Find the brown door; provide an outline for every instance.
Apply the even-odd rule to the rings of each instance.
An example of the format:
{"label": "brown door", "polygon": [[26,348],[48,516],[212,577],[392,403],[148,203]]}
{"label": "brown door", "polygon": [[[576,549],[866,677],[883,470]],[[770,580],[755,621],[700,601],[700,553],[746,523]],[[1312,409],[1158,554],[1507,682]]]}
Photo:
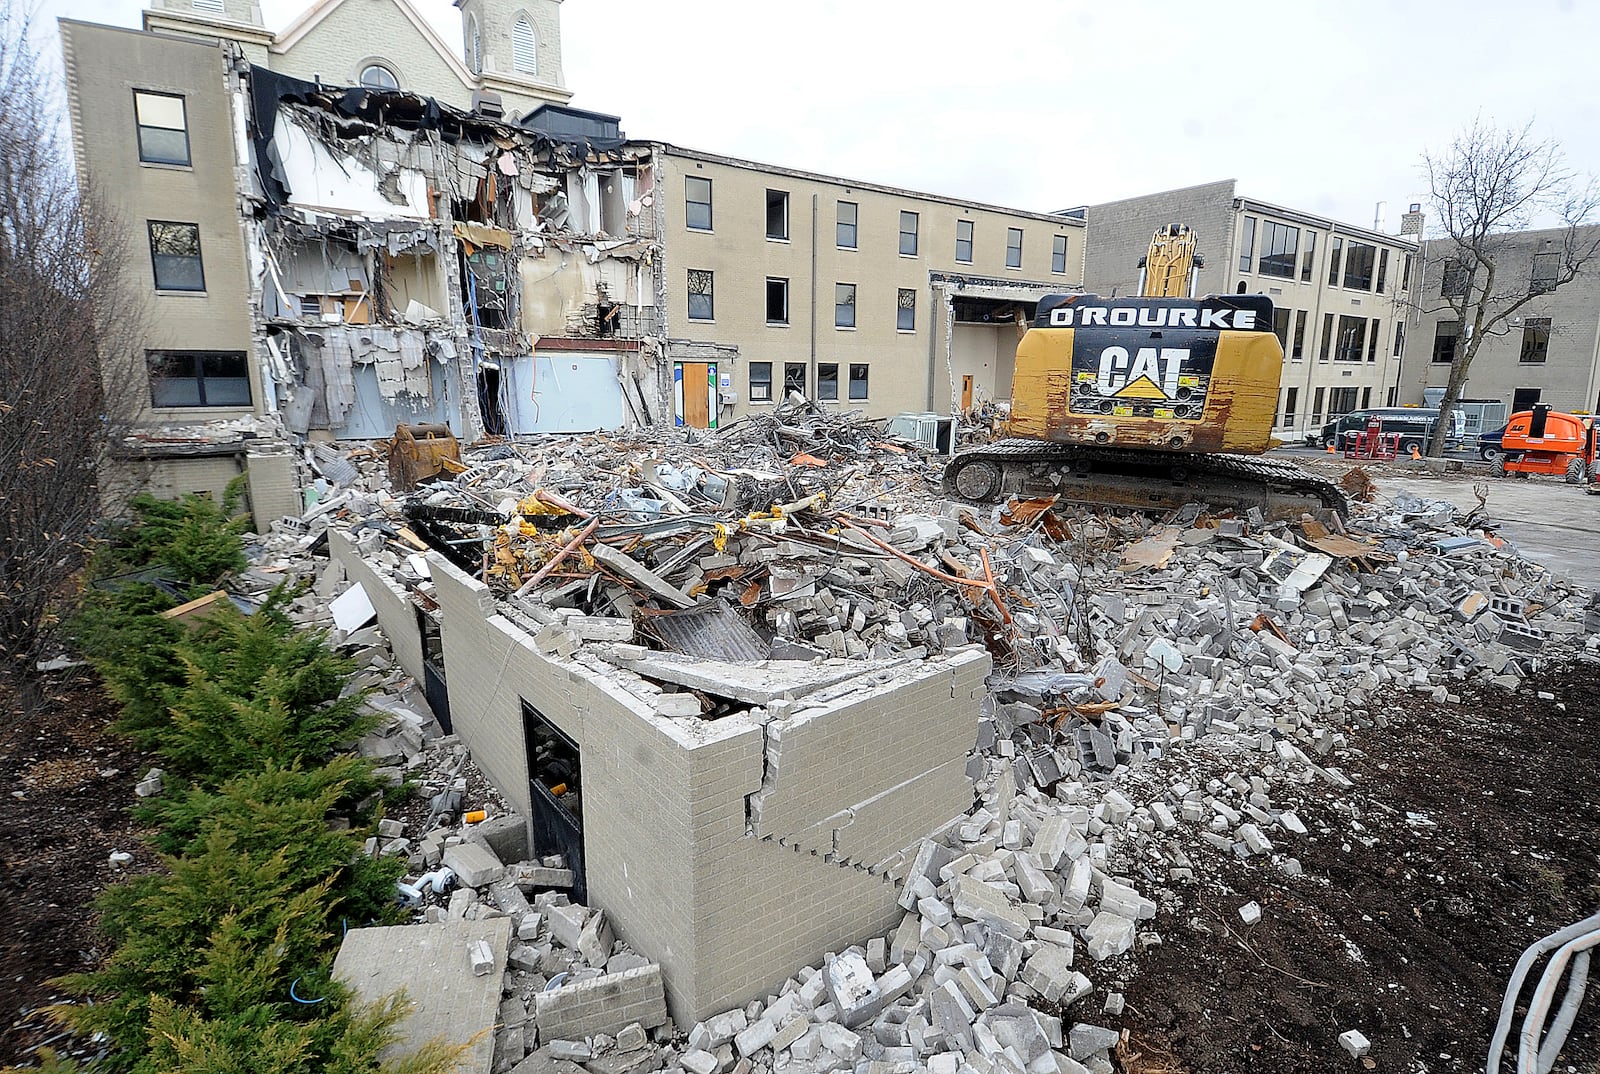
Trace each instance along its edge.
{"label": "brown door", "polygon": [[708,380],[710,367],[708,363],[681,363],[682,377],[682,415],[685,425],[697,428],[709,428],[710,419]]}
{"label": "brown door", "polygon": [[962,380],[961,407],[963,411],[971,410],[973,403],[973,375],[963,375]]}

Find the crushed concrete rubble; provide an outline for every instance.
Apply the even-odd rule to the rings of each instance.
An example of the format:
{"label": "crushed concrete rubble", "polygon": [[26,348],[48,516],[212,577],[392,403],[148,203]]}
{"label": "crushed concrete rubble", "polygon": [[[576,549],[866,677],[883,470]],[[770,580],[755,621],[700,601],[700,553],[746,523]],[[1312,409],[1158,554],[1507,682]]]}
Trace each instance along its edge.
{"label": "crushed concrete rubble", "polygon": [[[1351,729],[1385,724],[1384,693],[1410,690],[1449,704],[1470,679],[1514,690],[1548,652],[1600,651],[1600,607],[1478,525],[1468,531],[1450,506],[1405,496],[1354,508],[1350,518],[1272,524],[1193,509],[1163,520],[1076,514],[1048,499],[985,509],[938,498],[939,460],[841,419],[795,404],[716,437],[574,438],[464,451],[465,472],[401,499],[387,492],[377,457],[354,453],[359,472],[305,515],[279,524],[240,586],[260,592],[289,576],[315,581],[295,607],[307,622],[331,627],[327,605],[344,583],[310,557],[334,526],[431,611],[425,548],[442,553],[491,585],[502,611],[550,651],[649,669],[673,655],[732,662],[869,660],[985,644],[996,666],[967,768],[978,794],[972,811],[912,850],[897,878],[903,915],[894,927],[774,983],[768,996],[686,1027],[668,1020],[658,967],[613,933],[604,913],[573,902],[566,863],[529,848],[523,823],[478,779],[463,744],[441,731],[373,625],[333,634],[365,667],[359,679],[389,723],[359,745],[395,779],[418,781],[420,809],[373,840],[369,853],[405,855],[414,872],[398,893],[422,920],[512,919],[493,1070],[531,1074],[857,1070],[866,1074],[1069,1074],[1110,1072],[1121,1037],[1096,1019],[1121,1012],[1127,979],[1209,854],[1263,859],[1297,876],[1296,842],[1316,838],[1294,811],[1302,797],[1349,788],[1340,766]],[[715,704],[686,689],[680,716],[716,719]],[[1248,901],[1231,927],[1251,927],[1262,908]],[[1368,1041],[1352,1030],[1339,1040],[1357,1058]],[[471,825],[464,811],[481,806],[490,819]]]}

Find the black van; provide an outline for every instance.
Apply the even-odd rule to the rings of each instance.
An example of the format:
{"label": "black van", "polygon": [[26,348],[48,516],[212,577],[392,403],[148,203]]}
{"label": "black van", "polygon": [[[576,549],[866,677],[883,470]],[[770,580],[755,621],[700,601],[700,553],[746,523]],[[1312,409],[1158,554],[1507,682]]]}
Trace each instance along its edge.
{"label": "black van", "polygon": [[[1307,446],[1322,447],[1330,445],[1341,450],[1349,434],[1364,432],[1373,417],[1379,418],[1384,434],[1400,434],[1399,448],[1402,454],[1408,454],[1413,446],[1424,450],[1437,420],[1437,410],[1422,408],[1387,407],[1353,411],[1329,421],[1322,428],[1307,435]],[[1458,446],[1465,433],[1465,416],[1457,409],[1451,413],[1451,426],[1447,434],[1447,443],[1452,447]]]}

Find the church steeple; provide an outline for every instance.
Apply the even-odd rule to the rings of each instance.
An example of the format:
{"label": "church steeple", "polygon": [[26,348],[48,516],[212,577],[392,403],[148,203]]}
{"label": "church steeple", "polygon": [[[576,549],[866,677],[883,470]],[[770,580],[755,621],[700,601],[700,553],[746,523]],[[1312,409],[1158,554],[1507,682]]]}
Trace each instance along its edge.
{"label": "church steeple", "polygon": [[470,71],[489,82],[532,83],[564,89],[560,32],[560,0],[455,0],[463,19],[463,61]]}

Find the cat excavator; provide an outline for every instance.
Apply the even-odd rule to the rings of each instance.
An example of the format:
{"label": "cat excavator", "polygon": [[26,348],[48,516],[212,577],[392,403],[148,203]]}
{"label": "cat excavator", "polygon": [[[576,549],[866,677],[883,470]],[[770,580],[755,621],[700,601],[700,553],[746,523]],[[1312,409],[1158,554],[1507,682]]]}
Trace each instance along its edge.
{"label": "cat excavator", "polygon": [[1006,496],[1056,495],[1073,504],[1164,512],[1201,502],[1213,510],[1261,510],[1267,519],[1292,519],[1318,507],[1345,513],[1349,504],[1338,487],[1289,462],[1258,458],[1270,448],[1283,359],[1271,298],[1258,294],[1195,296],[1201,260],[1191,228],[1174,223],[1156,231],[1140,264],[1139,295],[1119,299],[1084,293],[1044,297],[1017,350],[1007,438],[960,453],[946,465],[942,481],[947,495],[979,502],[996,502]]}

